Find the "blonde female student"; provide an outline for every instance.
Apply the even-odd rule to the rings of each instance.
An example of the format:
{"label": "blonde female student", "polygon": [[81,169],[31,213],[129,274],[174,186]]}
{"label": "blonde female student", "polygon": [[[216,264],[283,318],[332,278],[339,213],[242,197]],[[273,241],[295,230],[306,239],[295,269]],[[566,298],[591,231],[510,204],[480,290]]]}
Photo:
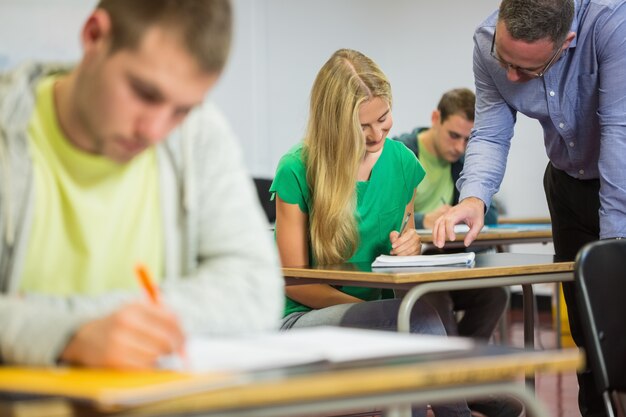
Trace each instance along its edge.
{"label": "blonde female student", "polygon": [[[386,138],[392,124],[390,83],[374,61],[356,51],[344,49],[335,52],[318,73],[312,89],[309,120],[304,141],[294,147],[280,160],[271,190],[276,200],[276,239],[283,266],[335,264],[346,262],[372,262],[380,253],[402,256],[419,254],[421,249],[420,239],[414,228],[413,199],[415,189],[426,174],[414,155],[401,143]],[[315,284],[288,287],[283,329],[327,325],[396,331],[400,299],[382,299],[380,289]],[[439,316],[427,302],[418,302],[412,312],[411,332],[444,335],[445,331]],[[469,411],[464,403],[433,408],[437,416],[470,416]],[[408,213],[410,221],[400,236],[401,223]]]}

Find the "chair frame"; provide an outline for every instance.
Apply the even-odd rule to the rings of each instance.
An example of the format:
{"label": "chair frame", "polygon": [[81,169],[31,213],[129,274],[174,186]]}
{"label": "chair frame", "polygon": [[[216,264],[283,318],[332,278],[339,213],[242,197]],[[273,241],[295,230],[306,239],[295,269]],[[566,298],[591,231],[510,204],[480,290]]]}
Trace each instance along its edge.
{"label": "chair frame", "polygon": [[[603,240],[591,243],[582,248],[576,259],[575,266],[575,276],[576,296],[582,320],[583,329],[587,345],[587,358],[595,377],[596,383],[602,390],[602,394],[607,412],[610,417],[626,417],[626,375],[616,376],[607,366],[607,360],[603,346],[609,344],[604,340],[605,330],[603,325],[598,323],[596,315],[598,306],[593,301],[593,294],[589,285],[590,280],[595,280],[597,285],[599,280],[607,280],[609,275],[593,269],[598,266],[599,259],[603,261],[602,268],[609,269],[618,268],[613,261],[618,261],[626,266],[626,240]],[[621,270],[626,280],[626,268]],[[622,356],[626,357],[626,350]],[[608,366],[614,365],[609,362]],[[615,381],[619,377],[619,382]]]}

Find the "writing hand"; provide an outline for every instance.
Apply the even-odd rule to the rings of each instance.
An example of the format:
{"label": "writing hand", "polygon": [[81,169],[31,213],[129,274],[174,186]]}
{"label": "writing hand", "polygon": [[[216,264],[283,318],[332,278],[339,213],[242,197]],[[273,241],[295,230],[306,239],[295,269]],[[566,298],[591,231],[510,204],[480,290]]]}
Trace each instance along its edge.
{"label": "writing hand", "polygon": [[470,228],[466,235],[464,242],[466,247],[472,243],[484,225],[484,211],[485,205],[483,201],[475,197],[468,197],[452,208],[445,214],[435,221],[433,228],[433,244],[439,248],[443,247],[447,238],[453,242],[456,238],[454,227],[456,224],[463,223],[467,224]]}
{"label": "writing hand", "polygon": [[390,241],[392,245],[392,249],[390,253],[392,255],[404,256],[417,255],[421,254],[421,247],[422,247],[420,238],[415,229],[407,227],[401,236],[397,231],[392,231],[389,236]]}
{"label": "writing hand", "polygon": [[91,367],[100,367],[122,369],[148,369],[153,367],[159,357],[173,353],[184,344],[184,336],[180,325],[174,314],[166,308],[146,301],[140,301],[125,305],[109,315],[89,322],[81,326],[69,342],[62,353],[60,359],[65,362]]}

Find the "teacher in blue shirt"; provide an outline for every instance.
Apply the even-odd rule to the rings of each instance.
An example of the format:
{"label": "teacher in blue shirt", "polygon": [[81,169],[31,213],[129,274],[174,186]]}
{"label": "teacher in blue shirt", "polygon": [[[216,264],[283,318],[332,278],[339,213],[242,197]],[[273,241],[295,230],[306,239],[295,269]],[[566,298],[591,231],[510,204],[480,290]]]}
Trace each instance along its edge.
{"label": "teacher in blue shirt", "polygon": [[[498,11],[481,23],[474,34],[474,71],[477,97],[474,129],[469,140],[463,173],[458,183],[461,202],[438,220],[434,227],[434,244],[441,248],[446,239],[454,240],[453,224],[464,222],[471,227],[464,243],[469,246],[483,226],[485,212],[503,177],[517,112],[538,120],[543,127],[546,150],[550,161],[544,174],[544,186],[551,216],[557,261],[572,261],[583,244],[599,239],[626,237],[626,0],[503,0]],[[579,404],[583,416],[602,416],[606,413],[590,372],[579,374]],[[572,283],[563,285],[572,334],[578,346],[585,346]]]}

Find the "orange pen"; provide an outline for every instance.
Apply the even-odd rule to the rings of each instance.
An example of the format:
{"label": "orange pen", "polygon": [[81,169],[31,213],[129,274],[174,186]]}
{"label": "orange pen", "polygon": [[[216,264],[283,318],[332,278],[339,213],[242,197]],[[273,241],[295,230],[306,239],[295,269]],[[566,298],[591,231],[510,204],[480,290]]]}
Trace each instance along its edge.
{"label": "orange pen", "polygon": [[160,296],[158,288],[155,284],[148,269],[144,264],[138,263],[135,268],[136,276],[141,286],[145,291],[151,301],[160,306]]}
{"label": "orange pen", "polygon": [[[135,268],[135,273],[141,287],[143,288],[150,299],[155,305],[161,305],[160,294],[158,287],[155,283],[149,270],[145,264],[138,263]],[[182,360],[184,367],[188,369],[188,362],[186,353],[183,346],[181,347],[178,352],[179,355]]]}

